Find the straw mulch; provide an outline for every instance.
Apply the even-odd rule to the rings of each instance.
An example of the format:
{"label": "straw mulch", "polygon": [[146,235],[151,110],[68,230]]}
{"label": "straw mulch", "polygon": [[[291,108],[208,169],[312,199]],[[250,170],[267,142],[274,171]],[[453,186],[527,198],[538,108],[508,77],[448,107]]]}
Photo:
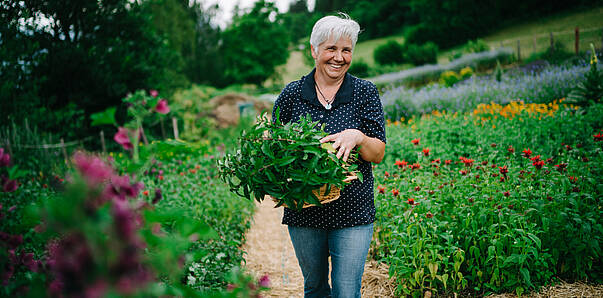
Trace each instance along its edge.
{"label": "straw mulch", "polygon": [[[543,287],[536,293],[529,293],[522,295],[522,297],[531,298],[554,298],[577,297],[603,297],[603,285],[589,285],[581,282],[571,283],[562,282],[562,283],[552,286]],[[491,295],[487,298],[511,298],[518,297],[514,294],[507,293],[505,294]]]}
{"label": "straw mulch", "polygon": [[[271,283],[271,290],[262,296],[267,297],[303,297],[303,277],[300,269],[288,234],[287,227],[281,223],[283,208],[274,208],[275,204],[270,199],[266,199],[260,204],[256,204],[257,208],[252,225],[246,236],[246,243],[243,248],[246,253],[246,268],[258,277],[268,273]],[[388,266],[374,261],[370,261],[365,264],[362,287],[362,297],[392,297],[395,289],[394,283],[388,278]]]}

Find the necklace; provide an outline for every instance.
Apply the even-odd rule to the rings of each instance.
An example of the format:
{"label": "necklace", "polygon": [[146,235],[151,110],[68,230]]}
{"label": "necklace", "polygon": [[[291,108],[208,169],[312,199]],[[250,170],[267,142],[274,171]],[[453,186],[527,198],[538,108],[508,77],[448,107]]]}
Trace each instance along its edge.
{"label": "necklace", "polygon": [[316,83],[315,81],[315,85],[320,94],[323,98],[324,101],[326,102],[325,109],[330,110],[332,107],[331,103],[334,101],[335,97],[335,96],[330,100],[328,100],[324,94],[322,92]]}

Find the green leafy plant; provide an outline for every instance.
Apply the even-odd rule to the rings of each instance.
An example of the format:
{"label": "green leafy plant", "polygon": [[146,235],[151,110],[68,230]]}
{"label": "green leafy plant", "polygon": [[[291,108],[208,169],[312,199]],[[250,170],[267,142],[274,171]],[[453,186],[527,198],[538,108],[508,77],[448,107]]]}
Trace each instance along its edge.
{"label": "green leafy plant", "polygon": [[404,61],[404,49],[401,44],[394,40],[391,40],[386,43],[382,45],[377,47],[374,51],[373,55],[376,62],[382,65],[389,65],[402,64]]}
{"label": "green leafy plant", "polygon": [[341,189],[346,185],[344,181],[350,173],[362,180],[362,176],[353,162],[357,160],[357,153],[352,153],[348,160],[352,165],[342,161],[335,156],[331,143],[321,144],[319,140],[328,134],[322,129],[317,129],[318,122],[312,122],[310,115],[300,118],[300,122],[291,122],[283,125],[279,119],[279,114],[277,110],[275,122],[271,122],[265,117],[258,118],[258,122],[248,131],[244,131],[239,140],[239,145],[236,153],[229,154],[219,161],[220,174],[223,180],[228,183],[232,191],[243,197],[251,199],[253,195],[257,201],[262,201],[265,195],[270,195],[278,200],[278,206],[285,205],[293,209],[300,210],[305,203],[321,206],[320,201],[313,191],[327,184],[324,195],[328,195],[334,186]]}
{"label": "green leafy plant", "polygon": [[438,47],[435,43],[431,42],[427,42],[421,45],[415,44],[407,44],[405,52],[406,60],[413,64],[417,66],[427,64],[437,64]]}
{"label": "green leafy plant", "polygon": [[369,67],[367,63],[362,59],[358,59],[353,61],[348,71],[349,73],[358,77],[368,77],[369,75]]}

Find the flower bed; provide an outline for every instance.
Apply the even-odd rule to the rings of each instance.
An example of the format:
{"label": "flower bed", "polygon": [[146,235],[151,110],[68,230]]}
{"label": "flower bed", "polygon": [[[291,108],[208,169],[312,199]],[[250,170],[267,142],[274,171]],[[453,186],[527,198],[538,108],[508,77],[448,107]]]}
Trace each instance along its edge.
{"label": "flower bed", "polygon": [[512,74],[505,74],[500,82],[488,76],[473,77],[452,87],[448,87],[438,84],[429,85],[418,89],[410,89],[403,87],[398,87],[386,90],[382,96],[382,100],[387,119],[395,120],[403,117],[408,118],[413,115],[429,113],[433,111],[466,112],[473,110],[478,104],[494,102],[498,104],[504,104],[516,100],[521,99],[528,103],[547,103],[553,100],[566,97],[573,88],[581,81],[588,70],[588,66],[553,66],[537,71],[531,70],[523,71]]}
{"label": "flower bed", "polygon": [[585,113],[575,113],[573,108],[514,103],[514,107],[482,106],[471,114],[431,114],[406,124],[388,125],[388,146],[385,163],[376,170],[377,195],[375,199],[377,207],[376,234],[373,247],[375,257],[390,265],[390,273],[398,280],[398,294],[420,295],[427,290],[440,294],[448,293],[479,294],[513,291],[520,294],[551,282],[554,278],[586,280],[603,283],[600,243],[603,239],[603,216],[601,196],[603,192],[603,144],[601,135],[603,126],[603,105],[594,105]]}

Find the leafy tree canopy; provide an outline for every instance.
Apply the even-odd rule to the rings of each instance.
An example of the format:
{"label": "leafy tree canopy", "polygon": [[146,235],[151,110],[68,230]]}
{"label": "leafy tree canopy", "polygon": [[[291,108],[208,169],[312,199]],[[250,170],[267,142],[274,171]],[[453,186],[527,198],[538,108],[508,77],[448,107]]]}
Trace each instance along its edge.
{"label": "leafy tree canopy", "polygon": [[223,43],[222,52],[225,63],[225,75],[228,83],[250,83],[260,85],[268,78],[275,74],[276,66],[286,63],[289,53],[288,48],[289,40],[288,31],[282,24],[282,20],[274,3],[260,0],[255,5],[250,12],[234,17],[232,25],[223,32]]}

